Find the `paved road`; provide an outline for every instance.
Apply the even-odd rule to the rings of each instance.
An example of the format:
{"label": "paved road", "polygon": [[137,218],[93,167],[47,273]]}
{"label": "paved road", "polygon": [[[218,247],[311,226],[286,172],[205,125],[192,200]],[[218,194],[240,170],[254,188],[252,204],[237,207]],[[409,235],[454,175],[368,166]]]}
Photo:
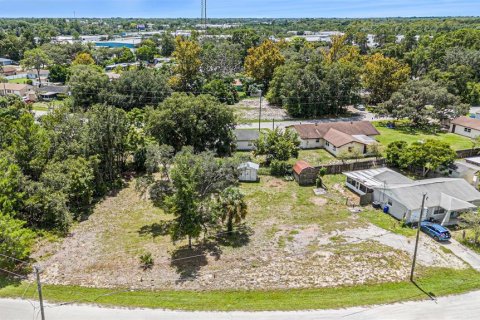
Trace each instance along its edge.
{"label": "paved road", "polygon": [[[141,309],[121,309],[101,308],[93,306],[79,305],[58,306],[47,304],[46,309],[46,320],[151,320],[157,319],[168,320],[221,320],[225,319],[232,320],[314,320],[333,320],[337,319],[356,320],[372,320],[376,319],[387,320],[409,320],[419,319],[424,320],[463,319],[480,319],[480,291],[457,296],[442,297],[435,301],[430,300],[369,307],[365,308],[354,308],[335,310],[288,312],[228,312],[187,312]],[[0,299],[0,320],[25,320],[40,319],[38,309],[34,310],[29,302],[21,300]]]}
{"label": "paved road", "polygon": [[[273,126],[281,128],[284,128],[288,126],[299,124],[315,123],[330,122],[355,121],[361,121],[386,120],[391,119],[386,117],[380,118],[373,114],[369,112],[357,112],[358,116],[339,118],[313,119],[311,120],[292,120],[282,121],[276,120],[274,124],[273,121],[269,122],[261,122],[261,129],[272,129]],[[258,129],[258,122],[251,122],[247,123],[241,123],[236,127],[239,129]]]}

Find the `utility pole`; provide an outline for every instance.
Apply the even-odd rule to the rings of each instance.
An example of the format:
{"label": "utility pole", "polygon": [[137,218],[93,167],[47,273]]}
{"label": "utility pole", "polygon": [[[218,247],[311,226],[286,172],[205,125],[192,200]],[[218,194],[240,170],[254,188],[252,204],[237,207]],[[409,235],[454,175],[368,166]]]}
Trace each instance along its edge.
{"label": "utility pole", "polygon": [[260,101],[259,116],[259,131],[261,131],[261,124],[262,108],[262,91],[260,88]]}
{"label": "utility pole", "polygon": [[416,259],[419,241],[420,232],[421,226],[421,222],[422,220],[425,203],[426,197],[427,199],[427,194],[425,193],[424,192],[422,200],[422,204],[420,212],[420,214],[417,226],[417,230],[416,241],[415,246],[413,259],[410,277],[410,281],[414,282],[413,281],[414,271],[416,263]]}
{"label": "utility pole", "polygon": [[275,120],[273,117],[272,122],[273,120],[272,125],[272,130],[275,130]]}
{"label": "utility pole", "polygon": [[40,271],[39,267],[35,266],[34,267],[34,268],[36,276],[37,286],[39,298],[40,307],[41,315],[41,319],[44,320],[45,320],[44,308],[43,303],[43,299],[41,283],[40,278]]}

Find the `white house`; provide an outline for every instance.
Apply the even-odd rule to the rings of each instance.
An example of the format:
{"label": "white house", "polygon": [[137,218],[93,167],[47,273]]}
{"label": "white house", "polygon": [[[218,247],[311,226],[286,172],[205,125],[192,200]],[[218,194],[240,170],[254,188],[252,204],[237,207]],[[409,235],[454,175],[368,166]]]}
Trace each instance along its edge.
{"label": "white house", "polygon": [[251,151],[255,149],[255,145],[254,144],[257,139],[258,141],[259,135],[259,131],[257,130],[253,130],[247,129],[243,130],[239,129],[240,130],[235,130],[234,133],[236,137],[236,146],[237,150],[242,151]]}
{"label": "white house", "polygon": [[474,158],[470,158],[458,160],[454,162],[451,166],[444,168],[439,169],[438,172],[449,177],[456,178],[462,178],[475,187],[478,187],[479,183],[480,163],[480,157],[476,157]]}
{"label": "white house", "polygon": [[461,213],[474,210],[480,205],[480,193],[464,179],[456,178],[439,178],[414,181],[388,168],[365,170],[344,173],[347,177],[347,187],[362,196],[368,194],[372,195],[372,201],[379,203],[392,216],[400,220],[404,220],[408,223],[417,222],[419,218],[423,194],[427,194],[423,219],[436,221],[444,225],[453,225],[458,223],[458,217]]}
{"label": "white house", "polygon": [[258,175],[259,165],[255,163],[251,162],[247,162],[240,164],[238,168],[239,172],[239,181],[246,182],[254,182],[258,181]]}
{"label": "white house", "polygon": [[450,127],[450,132],[458,134],[464,136],[468,137],[473,138],[480,136],[480,119],[471,118],[464,116],[457,118],[452,121]]}
{"label": "white house", "polygon": [[368,146],[377,142],[373,137],[380,134],[370,122],[366,121],[356,121],[354,122],[335,122],[308,124],[295,125],[288,127],[298,133],[300,140],[300,148],[305,149],[325,148],[329,152],[335,156],[343,152],[351,152],[356,149],[360,154],[368,154]]}

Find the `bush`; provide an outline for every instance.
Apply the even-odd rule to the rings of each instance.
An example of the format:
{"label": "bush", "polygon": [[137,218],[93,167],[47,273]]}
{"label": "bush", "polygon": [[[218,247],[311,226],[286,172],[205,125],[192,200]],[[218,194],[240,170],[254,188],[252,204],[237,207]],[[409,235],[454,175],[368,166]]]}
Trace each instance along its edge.
{"label": "bush", "polygon": [[273,176],[283,176],[287,174],[291,168],[291,165],[287,164],[289,163],[285,161],[273,160],[270,165],[270,174]]}
{"label": "bush", "polygon": [[152,268],[154,264],[154,260],[151,253],[149,252],[146,253],[140,256],[140,261],[141,267],[145,270],[150,269]]}
{"label": "bush", "polygon": [[[20,260],[24,260],[28,259],[34,238],[34,234],[31,230],[24,228],[25,222],[13,218],[9,215],[0,212],[0,252],[2,253]],[[4,259],[0,259],[0,267],[14,267],[16,261]]]}

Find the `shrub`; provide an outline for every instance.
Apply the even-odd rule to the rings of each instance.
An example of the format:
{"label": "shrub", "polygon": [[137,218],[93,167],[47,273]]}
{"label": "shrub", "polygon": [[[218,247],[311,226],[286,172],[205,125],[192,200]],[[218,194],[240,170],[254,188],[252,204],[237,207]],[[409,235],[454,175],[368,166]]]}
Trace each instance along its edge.
{"label": "shrub", "polygon": [[270,165],[270,174],[273,176],[283,176],[287,174],[290,169],[291,166],[285,161],[273,160]]}
{"label": "shrub", "polygon": [[150,269],[152,268],[154,264],[154,260],[151,253],[149,252],[146,253],[140,256],[140,261],[141,267],[145,270]]}

